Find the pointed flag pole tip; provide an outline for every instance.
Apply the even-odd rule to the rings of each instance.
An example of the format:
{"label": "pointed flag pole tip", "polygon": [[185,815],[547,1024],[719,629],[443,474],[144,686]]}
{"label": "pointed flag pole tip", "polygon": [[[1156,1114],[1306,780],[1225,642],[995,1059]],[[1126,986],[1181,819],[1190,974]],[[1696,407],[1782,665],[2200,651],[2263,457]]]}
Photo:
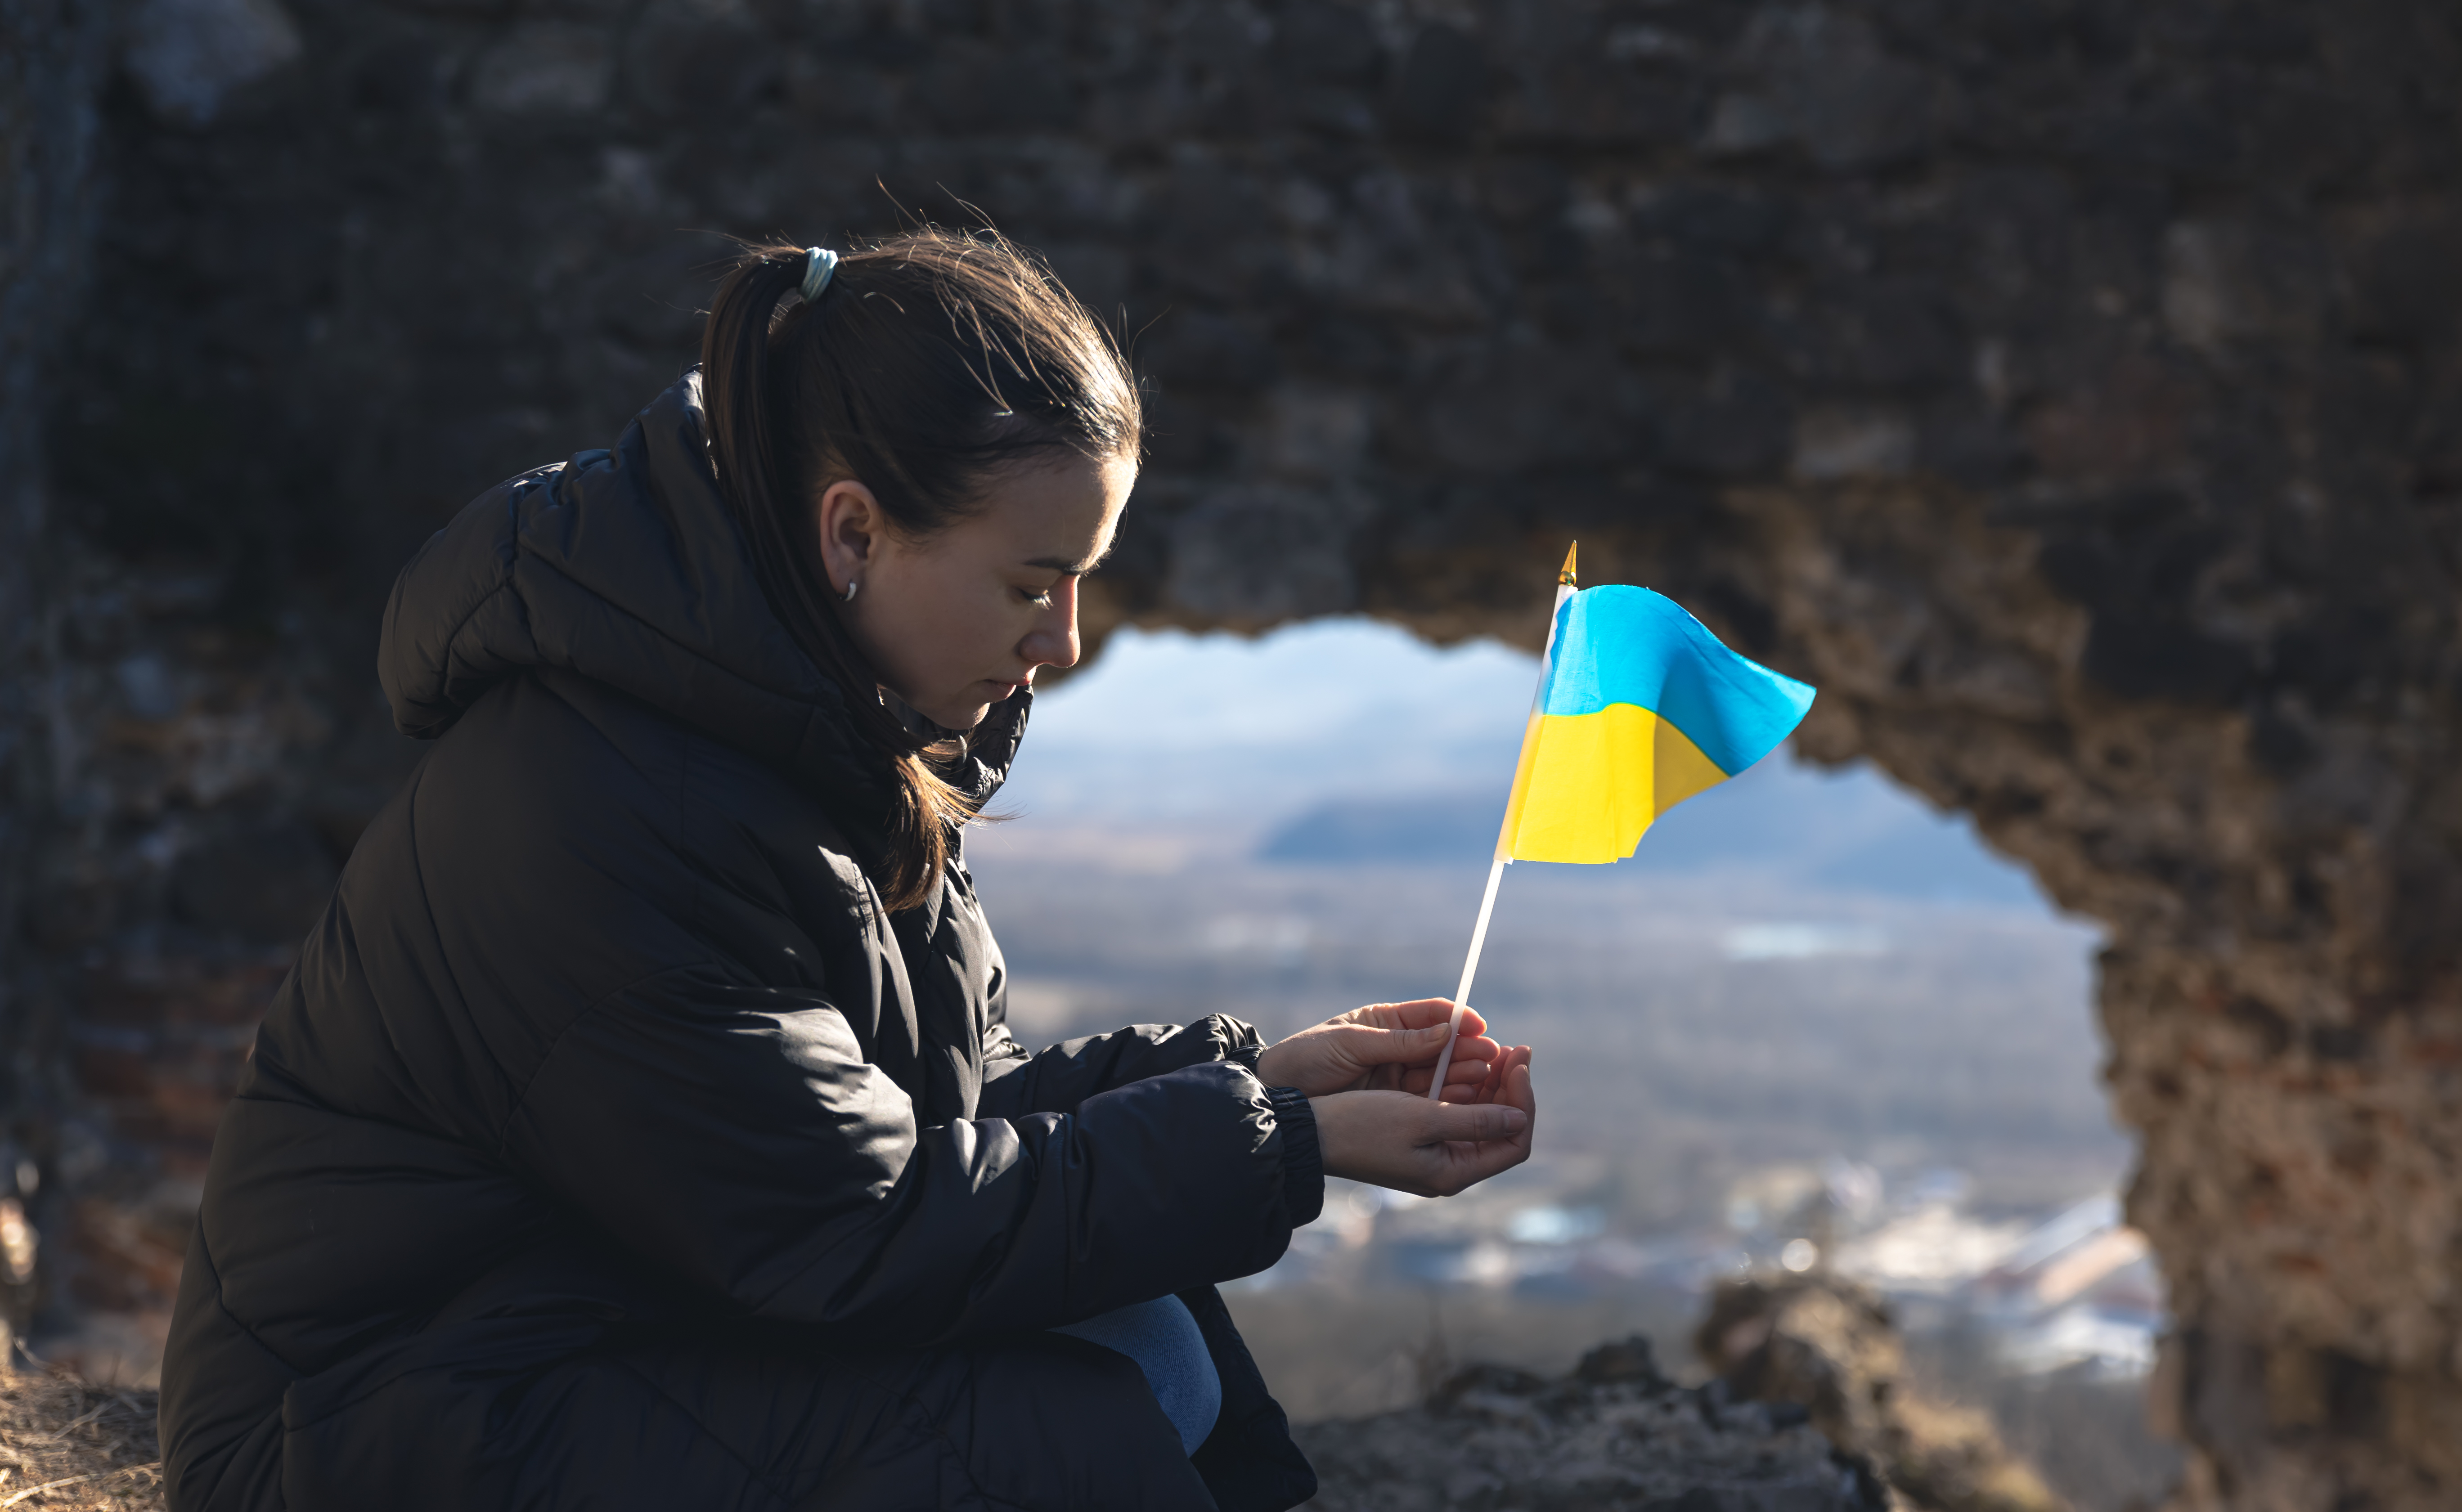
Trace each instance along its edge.
{"label": "pointed flag pole tip", "polygon": [[1560,586],[1577,586],[1576,575],[1576,561],[1578,551],[1578,542],[1574,541],[1570,546],[1559,577]]}

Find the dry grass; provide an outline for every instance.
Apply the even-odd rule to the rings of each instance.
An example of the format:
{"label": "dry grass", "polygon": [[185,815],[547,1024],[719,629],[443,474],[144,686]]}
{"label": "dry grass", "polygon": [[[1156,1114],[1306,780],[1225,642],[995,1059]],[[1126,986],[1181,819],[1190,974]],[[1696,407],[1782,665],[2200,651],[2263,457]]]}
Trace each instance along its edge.
{"label": "dry grass", "polygon": [[40,1508],[47,1512],[162,1512],[164,1505],[156,1423],[156,1393],[148,1390],[97,1386],[67,1374],[0,1367],[0,1511]]}

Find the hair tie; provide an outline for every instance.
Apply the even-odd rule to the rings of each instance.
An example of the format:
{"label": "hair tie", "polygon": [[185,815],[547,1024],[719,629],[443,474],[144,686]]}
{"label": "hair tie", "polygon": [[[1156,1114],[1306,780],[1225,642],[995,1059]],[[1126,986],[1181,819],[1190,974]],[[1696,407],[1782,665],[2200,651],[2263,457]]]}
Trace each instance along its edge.
{"label": "hair tie", "polygon": [[807,266],[801,285],[801,296],[808,303],[816,302],[829,285],[838,262],[837,254],[824,248],[813,247],[807,249]]}

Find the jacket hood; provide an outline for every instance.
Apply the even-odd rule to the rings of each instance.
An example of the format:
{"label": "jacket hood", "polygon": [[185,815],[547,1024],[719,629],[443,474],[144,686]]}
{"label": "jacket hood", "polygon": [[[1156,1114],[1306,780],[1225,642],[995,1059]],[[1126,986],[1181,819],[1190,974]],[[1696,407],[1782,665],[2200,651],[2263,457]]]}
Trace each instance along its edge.
{"label": "jacket hood", "polygon": [[[494,683],[528,669],[561,669],[610,686],[785,769],[820,797],[844,826],[875,842],[893,779],[885,757],[854,732],[842,688],[810,659],[767,600],[709,459],[698,371],[666,389],[627,426],[613,450],[592,450],[506,482],[475,501],[422,547],[398,577],[384,616],[378,671],[400,730],[423,740],[441,735]],[[1030,692],[996,707],[976,734],[962,770],[944,774],[981,802],[1004,780],[1023,731]]]}

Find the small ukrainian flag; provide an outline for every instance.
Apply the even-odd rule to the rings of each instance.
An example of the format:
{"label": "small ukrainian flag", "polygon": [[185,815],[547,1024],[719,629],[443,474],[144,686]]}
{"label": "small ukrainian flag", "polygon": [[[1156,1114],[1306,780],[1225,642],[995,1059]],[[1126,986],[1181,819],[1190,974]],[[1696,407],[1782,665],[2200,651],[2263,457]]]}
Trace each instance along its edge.
{"label": "small ukrainian flag", "polygon": [[1604,864],[1629,857],[1661,812],[1756,764],[1794,730],[1813,702],[1815,689],[1737,655],[1674,601],[1647,589],[1616,585],[1583,591],[1575,584],[1576,548],[1565,561],[1534,702],[1502,826],[1456,994],[1451,1027],[1425,1096],[1441,1098],[1505,865],[1516,859]]}
{"label": "small ukrainian flag", "polygon": [[1754,766],[1794,730],[1813,702],[1815,689],[1736,654],[1676,603],[1648,589],[1618,585],[1578,591],[1574,586],[1574,556],[1567,553],[1539,686],[1498,844],[1497,859],[1606,864],[1631,856],[1642,835],[1666,810]]}

